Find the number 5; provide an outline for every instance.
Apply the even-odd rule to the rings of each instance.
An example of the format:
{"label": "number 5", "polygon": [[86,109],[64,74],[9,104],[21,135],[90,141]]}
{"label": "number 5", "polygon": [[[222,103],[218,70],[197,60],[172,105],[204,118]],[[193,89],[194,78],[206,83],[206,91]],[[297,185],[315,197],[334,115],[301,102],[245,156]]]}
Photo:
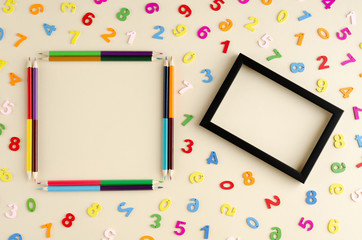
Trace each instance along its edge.
{"label": "number 5", "polygon": [[[259,41],[258,39],[258,45],[263,48],[265,48],[269,47],[270,43],[273,39],[272,38],[269,34],[265,34]],[[266,43],[262,43],[263,40]]]}
{"label": "number 5", "polygon": [[307,223],[308,224],[311,226],[306,230],[309,231],[313,229],[313,222],[310,220],[306,220],[303,224],[304,217],[302,217],[299,223],[299,227],[300,226],[305,229],[307,227]]}
{"label": "number 5", "polygon": [[183,235],[185,232],[185,228],[182,226],[179,225],[186,225],[186,222],[178,221],[177,221],[175,228],[179,228],[180,230],[180,232],[174,231],[175,234],[179,236]]}

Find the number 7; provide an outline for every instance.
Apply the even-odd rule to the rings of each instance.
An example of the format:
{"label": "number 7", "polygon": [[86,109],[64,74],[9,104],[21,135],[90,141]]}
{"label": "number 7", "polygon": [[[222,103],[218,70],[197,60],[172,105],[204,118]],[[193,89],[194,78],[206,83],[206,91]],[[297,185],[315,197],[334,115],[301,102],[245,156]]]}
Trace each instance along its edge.
{"label": "number 7", "polygon": [[52,223],[47,223],[49,224],[45,224],[40,227],[43,228],[47,228],[46,235],[47,238],[50,238],[51,237],[51,233]]}
{"label": "number 7", "polygon": [[69,31],[70,34],[75,34],[71,41],[71,44],[75,44],[81,32],[82,31]]}
{"label": "number 7", "polygon": [[267,57],[268,62],[269,61],[272,60],[276,58],[280,58],[283,56],[276,50],[278,49],[275,49],[273,50],[276,55],[271,56]]}
{"label": "number 7", "polygon": [[16,47],[18,47],[23,41],[27,39],[27,37],[19,33],[18,33],[15,35],[21,38],[13,45]]}

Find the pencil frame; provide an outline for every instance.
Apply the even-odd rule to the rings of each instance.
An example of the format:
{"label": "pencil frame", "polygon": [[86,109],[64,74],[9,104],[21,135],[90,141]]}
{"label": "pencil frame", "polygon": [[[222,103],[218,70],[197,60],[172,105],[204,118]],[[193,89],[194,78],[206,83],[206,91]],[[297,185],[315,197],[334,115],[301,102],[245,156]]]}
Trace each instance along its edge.
{"label": "pencil frame", "polygon": [[[344,111],[330,103],[306,90],[287,79],[260,64],[246,56],[240,53],[208,109],[201,122],[200,125],[228,141],[253,155],[304,184],[310,173],[325,145],[333,131]],[[295,169],[242,139],[212,122],[214,116],[242,66],[244,65],[261,74],[278,84],[284,87],[305,99],[313,103],[323,109],[331,113],[331,117],[301,171]]]}

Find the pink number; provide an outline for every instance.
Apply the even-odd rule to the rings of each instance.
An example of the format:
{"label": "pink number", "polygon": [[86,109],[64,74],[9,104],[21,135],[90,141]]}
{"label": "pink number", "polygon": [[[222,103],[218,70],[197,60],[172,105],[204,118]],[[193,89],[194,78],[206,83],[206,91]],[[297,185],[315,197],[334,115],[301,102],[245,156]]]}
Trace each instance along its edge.
{"label": "pink number", "polygon": [[185,232],[185,228],[182,226],[180,225],[186,225],[186,222],[178,221],[177,222],[175,228],[179,228],[180,230],[180,232],[174,231],[175,234],[179,236],[183,235]]}
{"label": "pink number", "polygon": [[338,39],[343,40],[345,40],[347,38],[347,34],[350,35],[351,35],[351,33],[348,28],[345,28],[341,30],[341,33],[343,33],[342,37],[338,31],[336,34]]}
{"label": "pink number", "polygon": [[249,2],[249,0],[239,0],[239,1],[241,4],[245,4]]}
{"label": "pink number", "polygon": [[107,2],[107,0],[94,0],[95,3],[98,4],[98,5],[104,3],[102,2]]}
{"label": "pink number", "polygon": [[355,106],[353,108],[355,119],[358,120],[359,118],[359,113],[357,112],[362,111],[362,109]]}
{"label": "pink number", "polygon": [[159,10],[159,5],[156,3],[148,3],[145,7],[145,11],[149,14],[153,14],[156,10],[157,13]]}
{"label": "pink number", "polygon": [[201,27],[198,31],[198,36],[200,39],[204,39],[208,36],[208,32],[211,32],[210,28],[206,26]]}
{"label": "pink number", "polygon": [[303,223],[304,218],[302,217],[299,223],[299,227],[300,226],[305,229],[307,227],[307,223],[308,224],[311,226],[306,230],[309,231],[313,229],[313,222],[311,220],[307,220]]}
{"label": "pink number", "polygon": [[353,56],[349,53],[347,55],[349,58],[349,60],[344,61],[340,64],[343,66],[349,63],[354,62],[356,61]]}

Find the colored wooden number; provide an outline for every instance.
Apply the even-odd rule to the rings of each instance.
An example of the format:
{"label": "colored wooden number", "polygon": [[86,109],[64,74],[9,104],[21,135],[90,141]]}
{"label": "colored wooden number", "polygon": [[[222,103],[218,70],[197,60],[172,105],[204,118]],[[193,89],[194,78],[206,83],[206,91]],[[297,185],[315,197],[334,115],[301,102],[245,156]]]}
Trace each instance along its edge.
{"label": "colored wooden number", "polygon": [[122,209],[122,206],[126,205],[126,202],[121,202],[123,203],[119,204],[118,209],[119,212],[126,212],[126,215],[124,216],[128,217],[130,215],[134,208],[131,207],[129,208]]}
{"label": "colored wooden number", "polygon": [[362,194],[361,196],[362,192],[362,188],[357,190],[353,193],[351,193],[351,199],[356,202],[358,202],[362,200]]}
{"label": "colored wooden number", "polygon": [[276,199],[276,202],[274,202],[270,199],[265,199],[266,205],[267,203],[267,208],[270,209],[272,204],[274,206],[279,206],[281,202],[279,197],[276,195],[274,195],[273,198]]}
{"label": "colored wooden number", "polygon": [[334,141],[335,139],[334,146],[337,148],[343,148],[345,145],[344,136],[342,134],[338,134],[334,136]]}
{"label": "colored wooden number", "polygon": [[276,54],[268,57],[267,58],[268,61],[278,58],[281,58],[283,56],[277,51],[279,50],[275,49],[272,51]]}
{"label": "colored wooden number", "polygon": [[159,29],[159,32],[158,32],[152,36],[152,38],[157,39],[163,40],[163,36],[160,36],[165,30],[163,26],[157,25],[159,26],[155,26],[154,29],[157,29],[155,30]]}
{"label": "colored wooden number", "polygon": [[317,58],[317,62],[318,61],[322,60],[322,62],[320,66],[319,65],[319,70],[326,69],[330,67],[331,66],[327,65],[326,64],[328,60],[329,59],[325,56],[320,56]]}
{"label": "colored wooden number", "polygon": [[[224,190],[230,190],[234,188],[234,183],[230,181],[224,181],[220,183],[220,187]],[[224,186],[227,185],[229,186]]]}
{"label": "colored wooden number", "polygon": [[7,61],[1,60],[0,61],[0,71],[2,68],[3,67],[7,64]]}
{"label": "colored wooden number", "polygon": [[16,36],[20,38],[14,45],[16,47],[18,47],[21,43],[27,39],[27,37],[19,33],[17,33]]}
{"label": "colored wooden number", "polygon": [[75,34],[74,35],[71,41],[71,44],[75,44],[78,38],[81,33],[81,31],[76,31],[72,30],[68,32],[71,34]]}
{"label": "colored wooden number", "polygon": [[30,13],[34,15],[36,15],[40,13],[41,11],[41,14],[44,10],[44,6],[41,4],[34,4],[30,6]]}
{"label": "colored wooden number", "polygon": [[[195,59],[196,55],[194,52],[190,52],[186,54],[185,55],[183,58],[183,62],[185,63],[189,63],[193,61]],[[187,87],[183,89],[182,89],[178,92],[181,94],[186,90],[190,88],[192,88],[192,86],[189,82],[185,81],[183,81],[183,85],[184,83]]]}
{"label": "colored wooden number", "polygon": [[182,123],[183,126],[185,126],[192,120],[194,116],[193,115],[185,114],[184,115],[186,118]]}
{"label": "colored wooden number", "polygon": [[248,18],[250,19],[249,20],[253,21],[253,22],[245,25],[243,26],[251,31],[255,31],[254,26],[255,26],[259,24],[259,22],[258,18],[252,16]]}
{"label": "colored wooden number", "polygon": [[224,45],[223,52],[223,53],[227,53],[228,48],[230,43],[230,40],[226,40],[226,41],[220,43],[223,45]]}
{"label": "colored wooden number", "polygon": [[4,36],[4,32],[3,28],[0,28],[0,42],[2,40]]}
{"label": "colored wooden number", "polygon": [[49,223],[42,225],[41,228],[47,228],[46,233],[46,237],[49,238],[51,237],[51,233],[52,223]]}
{"label": "colored wooden number", "polygon": [[33,212],[36,210],[36,203],[34,199],[33,198],[29,198],[26,203],[26,204],[28,211]]}
{"label": "colored wooden number", "polygon": [[156,3],[148,3],[145,7],[145,11],[149,14],[153,14],[156,10],[157,13],[159,10],[159,5]]}
{"label": "colored wooden number", "polygon": [[94,217],[98,215],[98,214],[102,209],[101,205],[98,203],[93,203],[87,210],[88,215],[92,217]]}
{"label": "colored wooden number", "polygon": [[62,224],[63,226],[68,228],[72,226],[74,219],[75,221],[75,216],[73,214],[69,213],[67,213],[65,218],[62,220]]}
{"label": "colored wooden number", "polygon": [[175,28],[177,29],[173,29],[173,34],[177,37],[183,36],[187,31],[187,27],[185,25],[181,24],[180,24]]}
{"label": "colored wooden number", "polygon": [[114,229],[108,228],[110,229],[106,229],[104,233],[104,235],[106,238],[107,239],[103,238],[101,239],[104,240],[114,240],[114,236],[116,235],[116,231]]}
{"label": "colored wooden number", "polygon": [[305,194],[307,195],[306,202],[307,204],[314,205],[317,201],[316,197],[317,193],[315,191],[311,190],[312,191],[309,191]]}
{"label": "colored wooden number", "polygon": [[9,172],[4,172],[8,169],[6,168],[2,168],[4,169],[0,169],[0,179],[4,182],[9,182],[12,178],[12,174]]}
{"label": "colored wooden number", "polygon": [[[349,29],[347,28],[342,29],[339,33],[338,31],[336,34],[338,39],[343,40],[345,40],[349,34],[350,36],[351,34],[351,33]],[[340,33],[341,31],[342,35]]]}
{"label": "colored wooden number", "polygon": [[298,33],[300,34],[296,34],[295,37],[298,37],[298,40],[297,45],[300,46],[301,46],[304,38],[304,33]]}
{"label": "colored wooden number", "polygon": [[283,10],[281,11],[280,11],[277,17],[277,21],[280,23],[284,22],[288,17],[288,12],[287,10]]}
{"label": "colored wooden number", "polygon": [[343,95],[343,98],[348,98],[350,93],[353,91],[353,87],[347,87],[345,88],[341,88],[340,91]]}
{"label": "colored wooden number", "polygon": [[203,73],[207,72],[206,73],[206,75],[204,76],[208,77],[207,81],[206,79],[202,80],[204,83],[208,83],[212,81],[213,80],[213,76],[211,74],[211,70],[209,69],[204,69],[200,72]]}
{"label": "colored wooden number", "polygon": [[329,189],[331,194],[336,194],[338,195],[343,193],[344,192],[344,188],[342,184],[332,184]]}
{"label": "colored wooden number", "polygon": [[210,163],[217,165],[218,163],[218,158],[215,152],[213,151],[212,151],[209,158],[207,160],[207,164],[212,164]]}
{"label": "colored wooden number", "polygon": [[12,108],[14,105],[13,103],[8,100],[6,100],[4,104],[1,106],[5,109],[0,109],[0,113],[2,113],[4,115],[8,115],[12,112]]}
{"label": "colored wooden number", "polygon": [[14,10],[15,9],[13,5],[12,4],[16,5],[17,3],[16,1],[12,0],[8,0],[5,2],[5,6],[9,7],[7,8],[3,7],[3,11],[6,13],[12,13]]}
{"label": "colored wooden number", "polygon": [[248,171],[246,173],[245,171],[242,175],[242,176],[244,179],[244,184],[249,186],[254,184],[255,182],[255,178],[251,177],[253,176],[252,172]]}
{"label": "colored wooden number", "polygon": [[325,6],[325,9],[330,9],[332,4],[336,1],[334,0],[322,0],[322,2]]}
{"label": "colored wooden number", "polygon": [[[159,214],[155,214],[151,215],[151,218],[156,217],[156,221],[155,219],[154,224],[149,225],[153,228],[159,228],[161,226],[160,222],[162,218],[161,217]],[[161,210],[161,206],[160,204],[160,208]]]}
{"label": "colored wooden number", "polygon": [[226,210],[226,215],[230,216],[234,216],[236,212],[236,208],[235,207],[233,208],[232,209],[231,205],[227,204],[223,204],[221,207],[220,211],[222,212],[220,213],[225,213]]}
{"label": "colored wooden number", "polygon": [[351,24],[356,24],[356,16],[355,11],[351,11],[347,16],[347,18],[350,18]]}
{"label": "colored wooden number", "polygon": [[329,33],[326,29],[322,28],[318,28],[318,29],[317,31],[319,36],[323,39],[328,39],[329,37]]}
{"label": "colored wooden number", "polygon": [[15,218],[17,214],[18,206],[15,204],[8,204],[8,207],[12,208],[10,210],[10,215],[7,211],[5,214],[5,215],[7,218],[11,218],[11,219]]}
{"label": "colored wooden number", "polygon": [[91,18],[95,18],[95,15],[93,13],[89,12],[85,14],[82,19],[82,23],[87,26],[89,26],[93,23],[93,19]]}
{"label": "colored wooden number", "polygon": [[226,21],[221,22],[219,25],[220,30],[221,30],[225,32],[230,30],[233,25],[233,23],[230,19],[226,19]]}
{"label": "colored wooden number", "polygon": [[291,72],[296,73],[300,72],[304,72],[305,68],[305,65],[302,63],[292,63],[290,66],[290,68]]}
{"label": "colored wooden number", "polygon": [[272,0],[261,0],[262,4],[266,5],[270,5],[272,2]]}
{"label": "colored wooden number", "polygon": [[48,36],[51,36],[52,32],[56,30],[56,27],[53,25],[49,25],[45,23],[44,22],[43,27],[45,31]]}
{"label": "colored wooden number", "polygon": [[13,86],[15,86],[15,84],[22,81],[20,77],[18,77],[15,73],[11,73],[9,74],[10,76],[10,84]]}
{"label": "colored wooden number", "polygon": [[116,15],[117,19],[121,21],[126,21],[128,16],[130,15],[130,10],[126,8],[121,8],[119,12]]}
{"label": "colored wooden number", "polygon": [[359,118],[359,113],[357,112],[362,111],[362,109],[355,106],[353,107],[354,115],[355,119],[358,120]]}
{"label": "colored wooden number", "polygon": [[200,39],[205,39],[211,31],[209,27],[205,26],[204,26],[199,29],[197,34]]}
{"label": "colored wooden number", "polygon": [[219,11],[221,8],[221,4],[222,4],[226,3],[222,0],[213,0],[213,3],[216,5],[210,4],[210,8],[215,11]]}
{"label": "colored wooden number", "polygon": [[176,228],[180,229],[180,232],[176,231],[174,231],[175,234],[179,236],[183,235],[185,232],[185,228],[182,226],[180,225],[186,225],[186,222],[181,221],[177,221],[175,228],[178,229]]}
{"label": "colored wooden number", "polygon": [[136,32],[134,31],[129,31],[131,32],[127,32],[127,34],[129,37],[128,42],[127,43],[132,45],[134,40],[136,36]]}
{"label": "colored wooden number", "polygon": [[257,229],[259,227],[259,223],[258,222],[255,218],[251,217],[248,217],[246,220],[248,225],[250,225],[248,226],[254,229]]}
{"label": "colored wooden number", "polygon": [[110,41],[110,39],[108,38],[115,37],[116,35],[116,31],[112,28],[108,28],[106,29],[112,33],[108,34],[105,34],[101,35],[102,38],[109,43]]}
{"label": "colored wooden number", "polygon": [[309,12],[305,11],[303,11],[304,15],[298,18],[299,21],[302,21],[306,19],[311,17],[312,16]]}
{"label": "colored wooden number", "polygon": [[339,226],[340,225],[336,224],[340,222],[336,219],[333,219],[329,221],[328,228],[329,232],[335,234],[333,233],[337,233],[339,230]]}
{"label": "colored wooden number", "polygon": [[313,228],[313,222],[310,220],[306,220],[303,224],[304,218],[305,217],[302,217],[299,223],[299,227],[300,225],[304,230],[307,226],[308,223],[309,227],[307,230],[308,231],[312,230]]}
{"label": "colored wooden number", "polygon": [[275,232],[271,232],[270,235],[269,234],[271,240],[280,240],[282,236],[282,232],[280,228],[276,227],[272,227],[271,229],[276,231]]}
{"label": "colored wooden number", "polygon": [[107,2],[107,0],[94,0],[95,3],[98,4],[98,5],[104,3],[102,2]]}
{"label": "colored wooden number", "polygon": [[5,126],[4,125],[0,123],[0,137],[2,134],[2,130],[5,130]]}
{"label": "colored wooden number", "polygon": [[319,79],[317,82],[317,86],[321,88],[317,88],[315,89],[319,92],[325,92],[328,87],[328,83],[327,80],[323,79]]}
{"label": "colored wooden number", "polygon": [[184,4],[182,5],[178,8],[179,13],[183,15],[184,13],[186,18],[187,17],[191,16],[192,12],[191,8],[188,6]]}
{"label": "colored wooden number", "polygon": [[192,212],[196,212],[199,208],[199,200],[195,198],[191,198],[190,201],[194,201],[194,203],[192,203],[192,202],[187,205],[187,207],[188,211]]}
{"label": "colored wooden number", "polygon": [[22,240],[22,235],[18,233],[14,233],[16,234],[12,234],[8,239],[9,240]]}
{"label": "colored wooden number", "polygon": [[208,239],[209,237],[209,229],[210,229],[209,225],[205,225],[204,227],[199,230],[204,231],[204,239]]}
{"label": "colored wooden number", "polygon": [[[167,210],[170,206],[171,204],[171,200],[169,199],[165,199],[162,201],[161,202],[159,206],[159,208],[162,212],[163,211]],[[165,204],[166,202],[166,206],[164,206]]]}
{"label": "colored wooden number", "polygon": [[151,236],[146,235],[142,237],[141,236],[140,240],[156,240]]}
{"label": "colored wooden number", "polygon": [[204,175],[200,172],[194,172],[196,173],[192,173],[189,178],[190,181],[193,185],[195,182],[199,183],[203,181],[204,179]]}
{"label": "colored wooden number", "polygon": [[191,153],[193,149],[192,148],[192,147],[194,143],[192,140],[188,139],[184,140],[185,141],[183,142],[190,143],[186,145],[187,149],[183,148],[182,149],[183,152],[186,153]]}
{"label": "colored wooden number", "polygon": [[185,87],[179,90],[178,93],[182,95],[184,92],[194,87],[191,85],[192,84],[184,80],[183,83],[185,86]]}
{"label": "colored wooden number", "polygon": [[336,162],[331,165],[331,170],[335,173],[341,173],[345,171],[346,170],[346,166],[345,163],[341,162],[343,163],[340,163]]}
{"label": "colored wooden number", "polygon": [[9,149],[13,151],[18,151],[20,148],[20,139],[17,137],[12,137],[10,140]]}
{"label": "colored wooden number", "polygon": [[269,47],[270,43],[273,39],[272,38],[269,34],[264,34],[261,39],[258,40],[258,45],[263,48],[265,48]]}
{"label": "colored wooden number", "polygon": [[62,2],[61,9],[64,14],[66,10],[65,11],[65,7],[69,9],[71,8],[71,11],[72,13],[75,12],[76,8],[76,5],[74,3],[70,3],[64,2],[63,4]]}
{"label": "colored wooden number", "polygon": [[356,62],[356,61],[353,56],[349,53],[347,55],[349,58],[349,60],[344,61],[340,64],[343,66],[349,63]]}
{"label": "colored wooden number", "polygon": [[[362,148],[362,136],[358,135],[357,134],[355,140],[357,140],[359,147],[360,148]],[[0,134],[1,136],[1,132]]]}

